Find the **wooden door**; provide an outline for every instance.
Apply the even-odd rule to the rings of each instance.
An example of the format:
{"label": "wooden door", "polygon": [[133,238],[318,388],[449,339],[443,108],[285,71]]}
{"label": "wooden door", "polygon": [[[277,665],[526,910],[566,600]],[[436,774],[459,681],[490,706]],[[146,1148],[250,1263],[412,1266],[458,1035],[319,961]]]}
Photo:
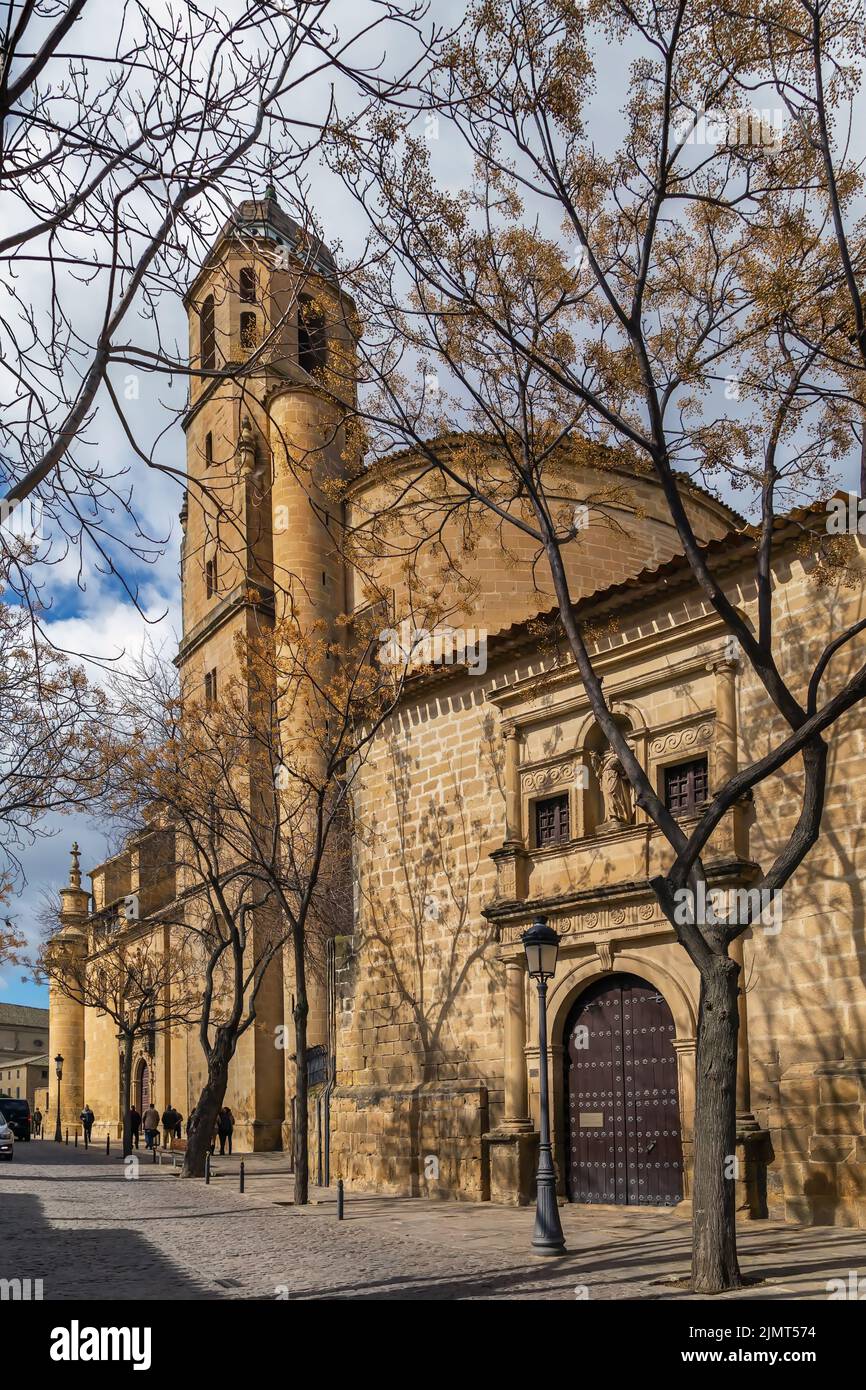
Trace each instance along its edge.
{"label": "wooden door", "polygon": [[149,1067],[144,1061],[140,1061],[137,1082],[137,1108],[142,1115],[149,1106],[151,1101],[151,1087]]}
{"label": "wooden door", "polygon": [[597,982],[580,996],[566,1023],[565,1067],[567,1190],[571,1202],[655,1205],[673,1205],[682,1198],[682,1150],[673,1017],[662,995],[637,976],[620,974]]}

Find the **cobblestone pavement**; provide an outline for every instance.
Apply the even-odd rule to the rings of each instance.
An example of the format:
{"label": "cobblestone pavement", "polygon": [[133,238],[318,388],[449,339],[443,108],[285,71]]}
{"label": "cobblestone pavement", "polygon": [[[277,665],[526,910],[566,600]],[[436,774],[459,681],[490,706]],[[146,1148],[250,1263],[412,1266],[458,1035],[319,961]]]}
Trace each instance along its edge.
{"label": "cobblestone pavement", "polygon": [[[0,1258],[0,1279],[43,1279],[44,1299],[316,1299],[573,1299],[582,1285],[591,1299],[675,1299],[689,1296],[668,1282],[688,1273],[689,1222],[675,1211],[562,1208],[569,1254],[559,1259],[539,1259],[528,1254],[533,1212],[476,1204],[346,1195],[346,1220],[336,1221],[334,1190],[315,1189],[313,1205],[295,1210],[283,1154],[248,1156],[246,1193],[237,1190],[238,1158],[214,1161],[214,1182],[181,1180],[168,1166],[156,1168],[141,1155],[137,1180],[126,1179],[121,1158],[36,1141],[16,1146],[15,1162],[0,1166],[0,1207],[4,1216]],[[799,1228],[764,1222],[743,1226],[740,1238],[743,1269],[763,1280],[739,1296],[768,1299],[827,1298],[827,1281],[866,1268],[866,1233],[834,1228]]]}

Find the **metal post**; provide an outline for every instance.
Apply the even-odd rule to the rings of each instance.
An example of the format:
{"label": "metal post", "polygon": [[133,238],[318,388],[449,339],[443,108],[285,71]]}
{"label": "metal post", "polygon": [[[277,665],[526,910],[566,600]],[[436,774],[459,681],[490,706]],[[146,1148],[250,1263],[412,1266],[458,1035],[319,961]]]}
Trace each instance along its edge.
{"label": "metal post", "polygon": [[317,1098],[316,1106],[317,1124],[317,1185],[322,1187],[323,1175],[322,1129],[322,1101],[321,1096]]}
{"label": "metal post", "polygon": [[341,1221],[344,1219],[344,1186],[343,1179],[339,1178],[337,1185],[337,1219]]}
{"label": "metal post", "polygon": [[69,1134],[68,1127],[65,1132],[65,1142],[68,1147],[69,1139]]}
{"label": "metal post", "polygon": [[208,1152],[205,1159],[205,1180],[206,1184],[210,1184],[211,1174],[210,1153]]}
{"label": "metal post", "polygon": [[106,1134],[106,1156],[110,1156],[110,1134]]}
{"label": "metal post", "polygon": [[74,1139],[74,1147],[77,1148],[78,1146],[78,1132],[76,1128]]}
{"label": "metal post", "polygon": [[245,1165],[243,1160],[241,1160],[240,1167],[240,1180],[239,1187],[240,1193],[244,1193],[245,1189]]}
{"label": "metal post", "polygon": [[556,1190],[556,1176],[552,1158],[550,1134],[546,1012],[547,980],[541,977],[538,983],[540,1097],[540,1139],[538,1165],[536,1178],[537,1190],[536,1220],[531,1247],[540,1255],[558,1255],[567,1252],[558,1209]]}
{"label": "metal post", "polygon": [[156,1145],[154,1142],[151,1146],[151,1151],[153,1156],[152,1159],[153,1164],[156,1165],[157,1161],[157,1150]]}
{"label": "metal post", "polygon": [[61,1113],[60,1104],[60,1093],[62,1080],[62,1076],[58,1076],[57,1095],[57,1108],[56,1117],[55,1142],[62,1143]]}

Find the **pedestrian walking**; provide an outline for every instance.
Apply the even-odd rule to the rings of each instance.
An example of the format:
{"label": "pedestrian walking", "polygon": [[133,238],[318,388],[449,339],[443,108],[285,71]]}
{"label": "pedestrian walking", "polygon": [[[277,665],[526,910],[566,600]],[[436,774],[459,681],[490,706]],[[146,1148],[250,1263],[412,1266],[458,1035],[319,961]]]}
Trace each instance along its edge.
{"label": "pedestrian walking", "polygon": [[176,1117],[177,1113],[170,1101],[162,1115],[162,1124],[164,1132],[164,1146],[168,1148],[175,1133],[176,1121]]}
{"label": "pedestrian walking", "polygon": [[32,1121],[33,1123],[33,1131],[35,1136],[39,1137],[41,1133],[43,1118],[42,1113],[38,1107],[36,1107],[33,1113]]}
{"label": "pedestrian walking", "polygon": [[84,1108],[80,1113],[79,1117],[81,1121],[85,1140],[88,1145],[91,1140],[91,1135],[95,1117],[94,1113],[87,1103]]}
{"label": "pedestrian walking", "polygon": [[131,1138],[135,1148],[139,1148],[139,1139],[142,1120],[141,1114],[133,1103],[130,1110]]}
{"label": "pedestrian walking", "polygon": [[160,1117],[156,1107],[151,1103],[145,1111],[142,1117],[142,1124],[144,1129],[146,1144],[146,1148],[149,1150],[153,1149],[158,1139]]}
{"label": "pedestrian walking", "polygon": [[226,1150],[226,1142],[228,1145],[228,1154],[232,1155],[232,1137],[234,1125],[234,1117],[229,1107],[224,1107],[220,1110],[217,1120],[217,1133],[220,1145],[220,1155],[224,1155]]}
{"label": "pedestrian walking", "polygon": [[174,1137],[179,1140],[182,1138],[182,1125],[183,1119],[182,1115],[179,1111],[175,1111],[176,1120],[174,1132]]}

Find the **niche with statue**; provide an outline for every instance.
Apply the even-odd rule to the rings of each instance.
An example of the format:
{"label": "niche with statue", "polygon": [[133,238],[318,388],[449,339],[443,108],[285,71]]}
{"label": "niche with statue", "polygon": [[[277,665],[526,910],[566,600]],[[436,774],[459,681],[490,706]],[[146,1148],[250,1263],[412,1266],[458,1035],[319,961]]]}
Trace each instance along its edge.
{"label": "niche with statue", "polygon": [[[626,828],[634,822],[634,809],[632,791],[622,764],[598,725],[594,723],[584,743],[584,762],[589,771],[588,782],[585,793],[584,822],[584,833],[602,835]],[[616,716],[616,723],[631,744],[631,724],[625,716]]]}

